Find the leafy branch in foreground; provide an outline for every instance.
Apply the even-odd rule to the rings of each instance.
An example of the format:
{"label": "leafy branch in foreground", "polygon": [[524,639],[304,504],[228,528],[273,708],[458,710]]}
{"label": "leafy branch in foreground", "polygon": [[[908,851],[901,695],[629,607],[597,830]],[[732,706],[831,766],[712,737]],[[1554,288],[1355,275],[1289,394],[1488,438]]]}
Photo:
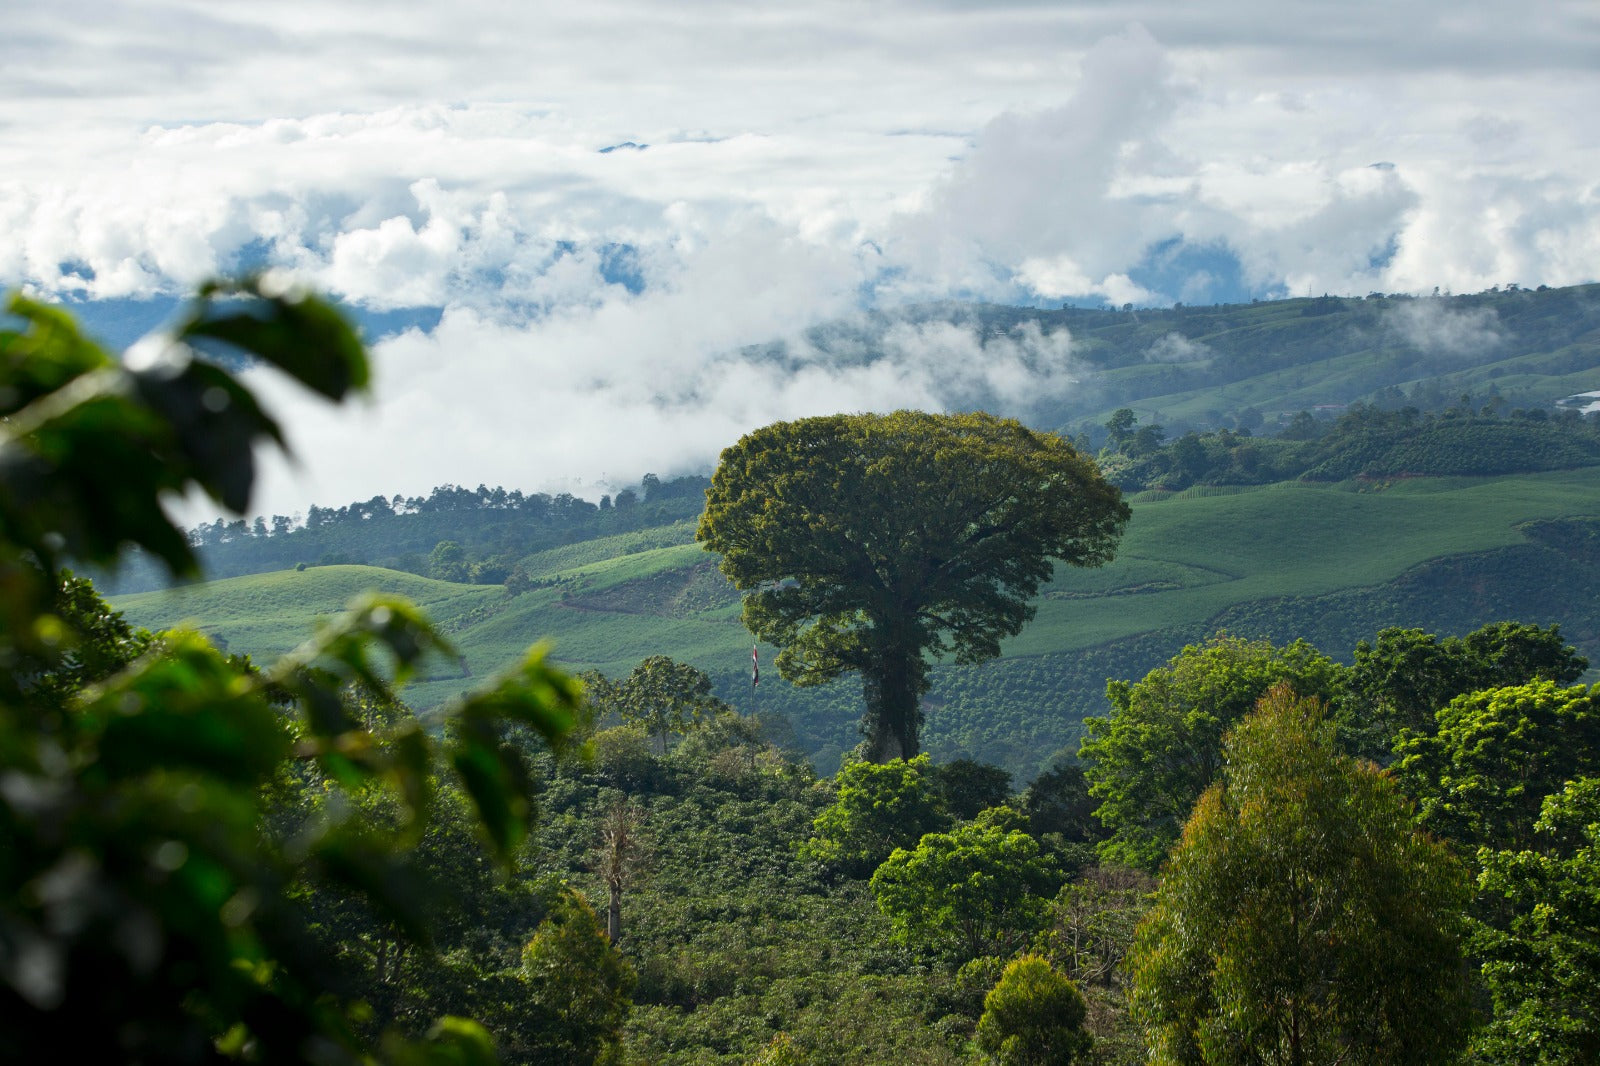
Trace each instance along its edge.
{"label": "leafy branch in foreground", "polygon": [[[375,596],[359,601],[284,660],[258,672],[187,631],[131,640],[106,606],[59,569],[67,560],[107,567],[130,545],[146,550],[179,576],[196,572],[194,553],[161,502],[197,489],[234,513],[246,508],[255,478],[254,444],[285,441],[281,429],[244,385],[202,355],[223,346],[270,365],[332,401],[366,388],[369,362],[352,329],[328,303],[257,278],[205,287],[151,360],[122,364],[81,335],[68,315],[17,296],[6,307],[23,328],[0,332],[0,1054],[17,1059],[45,1050],[71,1061],[486,1062],[495,1056],[486,1031],[465,1019],[440,1018],[419,1042],[372,1031],[335,958],[315,942],[301,900],[314,885],[359,895],[414,943],[425,944],[440,901],[430,898],[410,852],[431,814],[435,764],[446,759],[475,805],[487,844],[504,865],[527,834],[532,808],[529,770],[512,730],[521,729],[558,748],[581,713],[581,687],[546,665],[538,649],[486,690],[462,698],[448,713],[443,747],[409,719],[377,727],[359,709],[450,646],[411,604]],[[353,793],[376,786],[392,794],[401,814],[393,830],[363,823],[358,804],[323,804],[321,817],[284,827],[269,822],[266,799],[300,764],[314,765],[331,787]]]}

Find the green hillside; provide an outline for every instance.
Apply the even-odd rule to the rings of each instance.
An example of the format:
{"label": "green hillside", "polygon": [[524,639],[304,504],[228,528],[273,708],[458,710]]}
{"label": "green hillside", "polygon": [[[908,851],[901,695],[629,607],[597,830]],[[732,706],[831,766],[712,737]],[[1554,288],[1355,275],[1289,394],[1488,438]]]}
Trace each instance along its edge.
{"label": "green hillside", "polygon": [[[1173,433],[1229,427],[1272,428],[1302,410],[1329,412],[1357,401],[1440,411],[1466,393],[1505,406],[1548,410],[1564,397],[1600,388],[1600,284],[1553,289],[1509,289],[1421,299],[1402,294],[1289,299],[1240,304],[1162,308],[1045,309],[947,303],[913,309],[909,314],[919,320],[970,322],[987,338],[1014,332],[1033,321],[1045,332],[1070,331],[1079,389],[1041,401],[1034,421],[1073,433],[1096,433],[1112,410],[1129,406],[1144,423],[1161,422]],[[808,340],[825,351],[846,353],[870,348],[883,323],[821,328]]]}
{"label": "green hillside", "polygon": [[[1586,469],[1513,477],[1283,484],[1140,494],[1116,562],[1097,571],[1062,571],[1038,601],[1038,617],[992,664],[936,668],[924,739],[935,755],[985,757],[1027,777],[1076,740],[1083,715],[1102,713],[1105,679],[1136,676],[1219,628],[1284,640],[1304,634],[1337,658],[1384,625],[1411,625],[1458,633],[1499,618],[1562,624],[1588,655],[1600,657],[1600,478]],[[563,663],[620,675],[651,654],[669,654],[707,670],[739,709],[787,714],[804,749],[827,771],[855,740],[858,692],[851,680],[812,690],[795,690],[767,670],[753,703],[748,686],[749,636],[739,623],[738,598],[693,539],[692,523],[679,523],[539,551],[521,562],[533,588],[513,598],[499,586],[453,584],[370,567],[330,566],[217,581],[170,592],[123,596],[114,601],[136,624],[161,628],[189,618],[236,650],[262,655],[284,651],[361,587],[399,593],[421,602],[462,648],[463,664],[444,664],[407,693],[418,708],[434,706],[539,640],[549,640]]]}
{"label": "green hillside", "polygon": [[460,585],[369,566],[335,565],[224,579],[164,591],[132,594],[115,598],[114,602],[133,623],[153,630],[185,625],[200,630],[229,650],[267,661],[292,649],[312,634],[317,622],[340,611],[351,598],[367,590],[402,596],[423,607],[434,621],[448,631],[463,625],[476,609],[494,601],[501,591],[498,587]]}
{"label": "green hillside", "polygon": [[[1600,284],[1547,290],[1508,289],[1461,296],[1291,299],[1247,304],[1139,309],[1029,308],[949,302],[869,313],[815,328],[805,342],[838,364],[864,364],[888,357],[889,336],[909,324],[952,324],[989,344],[1026,348],[1043,333],[1070,335],[1070,387],[1047,391],[1020,409],[982,390],[945,397],[951,407],[1018,415],[1032,426],[1061,430],[1100,454],[1107,476],[1124,489],[1183,489],[1196,484],[1262,484],[1299,477],[1334,481],[1361,476],[1514,474],[1600,464],[1600,435],[1580,417],[1582,393],[1600,392]],[[592,539],[638,534],[657,547],[656,528],[693,523],[709,483],[703,472],[665,479],[646,473],[638,484],[594,501],[500,487],[441,485],[425,496],[381,495],[305,513],[203,523],[189,534],[209,573],[219,577],[266,573],[297,565],[365,564],[489,586],[513,578],[517,559],[538,552],[536,566],[571,565]],[[114,594],[148,591],[163,585],[161,569],[135,554],[116,574],[94,574],[97,584]],[[1121,409],[1134,413],[1141,438],[1105,450],[1108,418]],[[753,347],[745,355],[791,368],[802,365],[786,343]],[[452,564],[432,556],[447,545],[461,556]]]}

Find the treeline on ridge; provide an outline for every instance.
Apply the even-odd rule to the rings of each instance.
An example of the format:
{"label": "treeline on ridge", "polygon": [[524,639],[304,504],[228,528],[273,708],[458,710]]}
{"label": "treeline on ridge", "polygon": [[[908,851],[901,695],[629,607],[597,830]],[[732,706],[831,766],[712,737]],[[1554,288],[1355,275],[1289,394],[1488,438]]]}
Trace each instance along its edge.
{"label": "treeline on ridge", "polygon": [[[1357,403],[1333,420],[1302,412],[1275,436],[1257,435],[1246,427],[1167,438],[1160,424],[1140,425],[1132,409],[1121,409],[1107,422],[1097,460],[1106,477],[1125,491],[1180,491],[1198,486],[1251,486],[1291,480],[1382,480],[1402,477],[1497,476],[1600,465],[1600,419],[1569,409],[1552,416],[1542,409],[1508,411],[1493,393],[1484,399],[1465,395],[1442,411],[1424,413],[1416,407]],[[525,556],[559,545],[695,519],[701,512],[709,478],[695,474],[665,479],[646,473],[639,485],[592,502],[567,493],[526,493],[501,487],[441,485],[426,496],[377,496],[335,508],[313,505],[304,517],[279,515],[199,524],[189,535],[211,578],[223,578],[302,566],[364,564],[473,584],[505,584]],[[95,574],[98,586],[112,595],[150,590],[163,584],[158,570],[136,554],[115,574]],[[1081,433],[1075,442],[1080,450],[1093,450],[1093,436]]]}
{"label": "treeline on ridge", "polygon": [[[505,584],[523,557],[552,547],[693,519],[701,511],[708,478],[692,475],[668,479],[646,473],[637,488],[627,488],[594,502],[566,493],[551,494],[485,486],[469,489],[451,484],[435,487],[428,496],[379,496],[335,508],[312,505],[302,521],[287,515],[202,523],[189,532],[189,539],[211,579],[308,566],[350,564],[372,565],[448,580],[478,584]],[[95,574],[97,586],[114,595],[145,591],[164,585],[160,570],[136,553],[114,574]]]}
{"label": "treeline on ridge", "polygon": [[[1099,460],[1107,477],[1126,491],[1179,491],[1199,485],[1261,485],[1296,479],[1332,481],[1420,476],[1494,476],[1600,465],[1600,421],[1569,408],[1552,417],[1544,409],[1502,411],[1493,397],[1480,406],[1468,395],[1443,411],[1425,413],[1411,405],[1387,408],[1374,404],[1355,404],[1334,420],[1319,419],[1303,410],[1275,437],[1254,435],[1249,428],[1187,434],[1168,441],[1160,424],[1139,425],[1132,409],[1119,409],[1108,422]],[[1088,437],[1080,437],[1079,447],[1089,446]]]}

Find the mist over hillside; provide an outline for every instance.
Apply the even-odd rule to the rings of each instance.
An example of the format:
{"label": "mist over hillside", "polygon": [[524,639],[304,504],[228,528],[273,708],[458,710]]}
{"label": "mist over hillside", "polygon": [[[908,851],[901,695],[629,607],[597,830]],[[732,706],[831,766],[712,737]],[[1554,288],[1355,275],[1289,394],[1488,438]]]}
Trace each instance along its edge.
{"label": "mist over hillside", "polygon": [[1303,409],[1328,418],[1357,402],[1438,411],[1470,392],[1507,410],[1517,407],[1553,408],[1569,395],[1600,387],[1600,284],[1557,289],[1508,287],[1469,295],[1372,294],[1364,298],[1320,297],[1199,306],[1038,308],[956,303],[930,304],[894,312],[873,312],[808,331],[802,339],[747,350],[751,358],[774,360],[794,373],[814,362],[932,368],[956,406],[1002,411],[1040,426],[1102,439],[1100,424],[1115,408],[1128,407],[1177,436],[1190,430],[1229,428],[1271,432]]}
{"label": "mist over hillside", "polygon": [[[437,307],[379,312],[354,303],[347,308],[379,349],[380,384],[399,400],[400,422],[374,427],[374,437],[398,455],[422,438],[435,441],[428,456],[385,485],[353,465],[349,492],[308,501],[331,507],[378,493],[416,495],[440,484],[499,484],[529,492],[568,493],[593,501],[624,489],[648,469],[665,476],[708,474],[720,449],[733,442],[763,396],[803,393],[818,411],[910,406],[933,410],[987,410],[1065,433],[1098,449],[1110,413],[1130,407],[1144,425],[1160,424],[1169,436],[1225,428],[1271,436],[1302,411],[1330,420],[1357,402],[1392,410],[1442,411],[1471,396],[1474,409],[1560,411],[1563,400],[1600,389],[1600,284],[1560,288],[1500,288],[1468,295],[1329,297],[1173,307],[1026,307],[952,301],[861,311],[760,344],[726,349],[709,362],[672,373],[626,368],[652,359],[651,349],[628,350],[626,338],[596,355],[597,366],[580,381],[584,410],[609,411],[610,431],[562,444],[563,459],[525,443],[529,413],[551,399],[535,390],[513,411],[480,385],[457,381],[423,357],[453,335]],[[173,312],[171,301],[93,301],[71,305],[91,332],[122,347]],[[406,396],[420,389],[475,416],[469,436],[439,440],[406,424]],[[266,498],[264,512],[306,513],[306,503],[280,508],[281,495]],[[418,484],[447,455],[450,475]],[[323,443],[315,434],[302,453],[314,457]],[[635,419],[642,389],[655,395]]]}

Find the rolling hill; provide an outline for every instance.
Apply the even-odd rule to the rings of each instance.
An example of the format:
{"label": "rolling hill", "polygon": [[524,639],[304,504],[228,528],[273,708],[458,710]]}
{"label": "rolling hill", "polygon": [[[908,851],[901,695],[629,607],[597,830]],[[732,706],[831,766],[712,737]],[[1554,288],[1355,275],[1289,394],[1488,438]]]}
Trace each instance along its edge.
{"label": "rolling hill", "polygon": [[[1284,641],[1303,635],[1335,657],[1347,658],[1356,641],[1394,624],[1457,634],[1501,617],[1562,626],[1588,656],[1600,662],[1600,476],[1586,468],[1515,476],[1301,482],[1143,493],[1132,498],[1133,516],[1116,561],[1100,570],[1060,572],[1038,601],[1038,616],[997,661],[974,667],[939,666],[926,705],[925,743],[937,757],[976,756],[1030,777],[1064,748],[1075,748],[1084,715],[1103,713],[1107,677],[1135,677],[1220,628]],[[712,673],[720,693],[743,711],[781,715],[794,730],[794,740],[826,773],[854,742],[860,695],[850,679],[817,689],[795,690],[767,670],[754,697],[748,687],[749,636],[739,623],[738,596],[717,573],[714,560],[693,543],[693,522],[681,521],[553,547],[521,559],[533,587],[513,598],[499,585],[460,585],[374,567],[335,565],[236,577],[169,591],[120,596],[112,601],[136,624],[160,629],[188,619],[235,650],[265,657],[288,649],[356,591],[367,586],[406,595],[422,604],[463,651],[462,663],[441,663],[406,696],[418,708],[433,707],[541,639],[551,640],[557,660],[620,675],[649,654],[669,654]]]}
{"label": "rolling hill", "polygon": [[[1304,409],[1327,418],[1357,402],[1438,412],[1469,393],[1477,404],[1549,410],[1562,399],[1600,389],[1600,284],[1548,289],[1510,287],[1473,294],[1418,297],[1402,294],[1284,299],[1238,304],[1160,308],[1037,308],[949,302],[869,314],[812,329],[804,343],[836,360],[871,361],[896,328],[944,323],[964,324],[988,341],[1023,338],[1034,327],[1045,335],[1068,331],[1073,388],[1038,399],[1026,420],[1075,436],[1086,432],[1098,447],[1106,418],[1117,408],[1133,408],[1142,423],[1162,423],[1171,435],[1228,427],[1272,431]],[[799,365],[790,345],[780,342],[751,350],[780,363]],[[995,411],[994,398],[974,393],[972,405]]]}

